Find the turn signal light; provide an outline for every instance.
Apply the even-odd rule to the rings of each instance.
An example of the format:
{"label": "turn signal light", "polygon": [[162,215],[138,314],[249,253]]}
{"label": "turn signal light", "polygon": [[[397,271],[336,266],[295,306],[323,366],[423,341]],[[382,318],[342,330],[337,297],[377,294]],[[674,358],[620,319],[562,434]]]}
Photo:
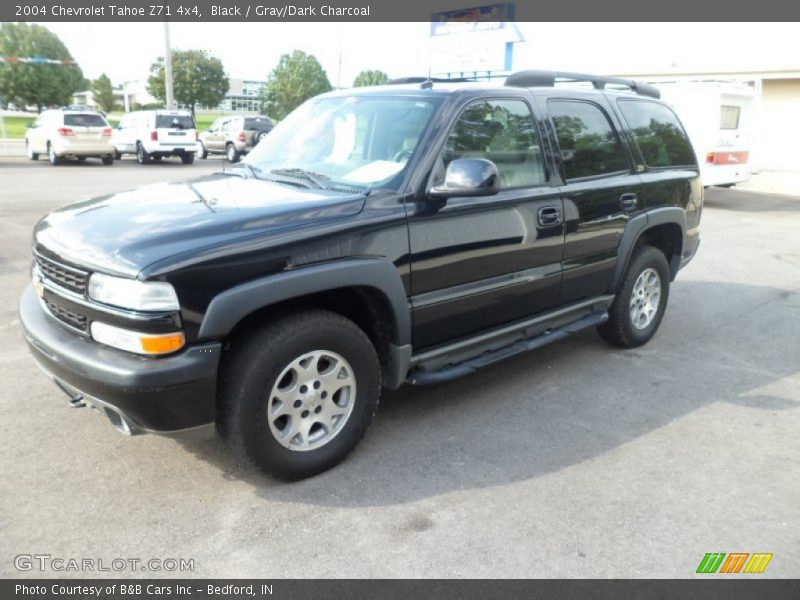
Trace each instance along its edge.
{"label": "turn signal light", "polygon": [[239,140],[243,142],[246,141],[246,136],[245,132],[241,131],[243,132],[239,132],[238,137]]}
{"label": "turn signal light", "polygon": [[706,156],[706,163],[709,164],[714,164],[715,160],[715,153],[711,152],[708,152]]}
{"label": "turn signal light", "polygon": [[176,351],[182,347],[185,342],[183,333],[169,334],[171,335],[149,337],[147,336],[140,336],[140,341],[143,352],[149,354],[164,354]]}
{"label": "turn signal light", "polygon": [[104,128],[102,132],[102,136],[107,137],[112,135],[112,131],[111,128]]}
{"label": "turn signal light", "polygon": [[164,334],[155,334],[124,329],[101,322],[96,321],[91,324],[91,333],[94,340],[100,343],[129,352],[146,355],[161,355],[177,351],[185,345],[185,337],[183,332],[175,332]]}
{"label": "turn signal light", "polygon": [[158,141],[158,132],[156,131],[151,131],[150,137],[151,141]]}
{"label": "turn signal light", "polygon": [[73,130],[70,128],[66,127],[62,127],[57,129],[58,134],[61,136],[73,136],[74,134]]}

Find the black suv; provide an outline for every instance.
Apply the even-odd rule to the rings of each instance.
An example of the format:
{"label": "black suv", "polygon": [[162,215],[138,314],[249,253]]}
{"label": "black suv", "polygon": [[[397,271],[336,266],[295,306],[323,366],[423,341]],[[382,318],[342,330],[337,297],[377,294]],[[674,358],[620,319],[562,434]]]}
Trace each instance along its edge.
{"label": "black suv", "polygon": [[614,346],[635,347],[652,338],[665,313],[670,282],[696,252],[703,194],[696,160],[682,125],[654,88],[632,81],[564,73],[525,71],[509,76],[503,85],[409,79],[381,87],[339,91],[312,98],[279,124],[245,160],[228,171],[179,183],[157,184],[64,207],[43,218],[35,228],[33,283],[22,295],[20,314],[31,353],[76,406],[91,405],[107,415],[117,428],[129,434],[145,432],[188,438],[220,432],[240,454],[268,473],[288,480],[314,475],[340,462],[362,438],[377,408],[381,388],[444,382],[593,326]]}

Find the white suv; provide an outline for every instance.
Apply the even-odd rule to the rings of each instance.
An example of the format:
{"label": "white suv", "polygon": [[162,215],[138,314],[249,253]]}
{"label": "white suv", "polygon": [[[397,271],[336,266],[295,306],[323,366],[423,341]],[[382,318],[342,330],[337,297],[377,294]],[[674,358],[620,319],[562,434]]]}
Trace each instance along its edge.
{"label": "white suv", "polygon": [[159,160],[165,156],[179,156],[184,164],[191,164],[198,149],[196,125],[192,114],[185,110],[151,110],[133,112],[123,116],[118,126],[114,129],[113,138],[117,158],[126,153],[136,154],[139,164],[146,164],[154,160]]}
{"label": "white suv", "polygon": [[104,165],[114,164],[114,148],[111,142],[112,131],[105,117],[98,112],[78,110],[55,109],[43,111],[28,129],[25,138],[27,155],[32,160],[38,160],[40,154],[46,154],[52,165],[59,165],[64,157],[75,158],[83,161],[88,157],[101,158]]}

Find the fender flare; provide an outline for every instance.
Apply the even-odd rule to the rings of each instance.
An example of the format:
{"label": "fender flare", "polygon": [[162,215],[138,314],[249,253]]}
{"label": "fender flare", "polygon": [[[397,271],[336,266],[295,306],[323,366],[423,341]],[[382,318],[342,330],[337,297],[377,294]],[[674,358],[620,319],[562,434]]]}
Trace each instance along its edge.
{"label": "fender flare", "polygon": [[[615,293],[621,281],[629,262],[634,249],[641,236],[649,229],[659,225],[668,224],[674,224],[679,226],[681,230],[681,249],[685,243],[686,233],[686,215],[684,209],[675,206],[655,209],[638,215],[630,220],[625,229],[617,249],[617,262],[609,288],[610,292]],[[680,266],[681,258],[680,250],[672,259],[670,266],[671,279],[674,279]]]}
{"label": "fender flare", "polygon": [[394,264],[385,259],[350,259],[289,270],[252,280],[224,291],[213,298],[207,309],[199,330],[200,340],[219,339],[230,333],[239,321],[256,310],[284,301],[314,293],[349,287],[367,287],[379,291],[387,300],[393,321],[394,337],[391,342],[399,347],[411,344],[411,315],[405,288]]}

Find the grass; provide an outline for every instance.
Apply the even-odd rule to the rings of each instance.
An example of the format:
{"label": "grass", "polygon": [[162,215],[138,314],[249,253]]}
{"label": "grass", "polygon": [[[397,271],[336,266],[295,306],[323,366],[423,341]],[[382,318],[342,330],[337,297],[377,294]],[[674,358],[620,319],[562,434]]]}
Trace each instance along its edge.
{"label": "grass", "polygon": [[[35,116],[18,116],[5,116],[2,118],[5,129],[5,137],[13,139],[23,139],[27,130],[28,125],[32,123],[35,119]],[[3,137],[3,129],[0,127],[0,137]]]}

